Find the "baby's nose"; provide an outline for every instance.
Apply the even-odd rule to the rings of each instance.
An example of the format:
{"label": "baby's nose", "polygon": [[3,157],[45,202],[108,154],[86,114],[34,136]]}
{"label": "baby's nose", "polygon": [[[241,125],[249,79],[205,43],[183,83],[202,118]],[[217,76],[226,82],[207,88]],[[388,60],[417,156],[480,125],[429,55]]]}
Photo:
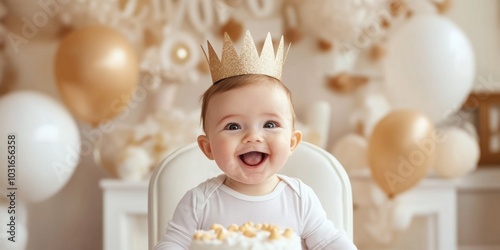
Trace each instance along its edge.
{"label": "baby's nose", "polygon": [[255,130],[249,130],[246,134],[243,140],[244,143],[258,142],[262,142],[262,138],[261,133]]}

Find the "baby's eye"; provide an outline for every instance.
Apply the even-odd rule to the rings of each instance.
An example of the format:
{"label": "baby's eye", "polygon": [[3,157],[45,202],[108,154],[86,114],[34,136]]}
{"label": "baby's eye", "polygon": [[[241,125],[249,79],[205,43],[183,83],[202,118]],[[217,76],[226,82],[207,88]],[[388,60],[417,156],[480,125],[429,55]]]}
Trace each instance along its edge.
{"label": "baby's eye", "polygon": [[269,121],[264,124],[264,128],[274,128],[278,127],[278,124],[277,123],[272,121]]}
{"label": "baby's eye", "polygon": [[226,130],[236,130],[240,129],[240,126],[238,124],[234,123],[230,123],[228,124],[223,128]]}

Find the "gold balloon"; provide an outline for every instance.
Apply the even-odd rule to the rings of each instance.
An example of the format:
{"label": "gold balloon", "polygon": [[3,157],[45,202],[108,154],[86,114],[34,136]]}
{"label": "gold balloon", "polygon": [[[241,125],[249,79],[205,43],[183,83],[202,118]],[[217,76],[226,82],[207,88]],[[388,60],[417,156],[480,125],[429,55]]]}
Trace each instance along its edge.
{"label": "gold balloon", "polygon": [[74,31],[67,35],[60,43],[55,60],[55,78],[62,97],[70,111],[77,117],[95,126],[100,122],[113,117],[125,109],[138,80],[139,72],[136,53],[127,39],[114,29],[101,26],[89,26]]}
{"label": "gold balloon", "polygon": [[372,175],[375,181],[390,198],[411,188],[417,184],[427,173],[434,160],[435,150],[435,130],[433,125],[429,118],[419,112],[411,110],[398,110],[390,113],[379,122],[375,127],[369,140],[368,149],[368,160]]}

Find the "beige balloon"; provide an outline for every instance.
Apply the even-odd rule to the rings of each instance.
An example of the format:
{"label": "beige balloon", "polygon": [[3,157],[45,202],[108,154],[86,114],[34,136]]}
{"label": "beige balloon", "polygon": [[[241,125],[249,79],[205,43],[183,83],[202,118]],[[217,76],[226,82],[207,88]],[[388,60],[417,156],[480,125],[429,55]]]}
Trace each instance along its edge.
{"label": "beige balloon", "polygon": [[419,112],[411,110],[397,110],[390,113],[379,121],[373,131],[368,144],[368,160],[372,175],[375,181],[390,198],[413,187],[427,174],[430,167],[433,164],[435,152],[435,130],[433,125],[429,118]]}
{"label": "beige balloon", "polygon": [[478,141],[464,130],[457,127],[452,127],[444,130],[444,136],[442,142],[436,144],[436,160],[434,165],[434,169],[437,176],[445,178],[455,178],[463,176],[471,172],[477,168],[480,155],[480,150]]}
{"label": "beige balloon", "polygon": [[57,85],[62,97],[70,111],[78,118],[96,127],[100,122],[113,117],[125,109],[138,80],[139,73],[137,56],[129,41],[116,30],[102,26],[88,26],[72,32],[61,41],[56,55],[55,66],[55,74]]}
{"label": "beige balloon", "polygon": [[358,134],[350,133],[340,138],[335,144],[331,151],[334,156],[338,159],[348,173],[354,172],[357,170],[366,169],[368,165],[366,154],[367,150],[368,142],[366,138]]}

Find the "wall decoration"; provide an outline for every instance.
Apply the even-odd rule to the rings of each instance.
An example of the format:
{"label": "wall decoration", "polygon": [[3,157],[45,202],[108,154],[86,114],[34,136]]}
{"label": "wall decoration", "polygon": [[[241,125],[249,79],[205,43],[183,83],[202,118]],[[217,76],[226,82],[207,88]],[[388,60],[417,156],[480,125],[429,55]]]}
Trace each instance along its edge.
{"label": "wall decoration", "polygon": [[[9,81],[10,79],[5,80],[6,76],[9,72],[7,72],[7,67],[8,65],[6,56],[4,52],[4,48],[6,41],[8,31],[1,22],[0,23],[0,45],[2,45],[2,48],[0,48],[0,95],[1,95],[11,90],[13,86],[12,81]],[[7,9],[2,1],[1,3],[0,1],[0,21],[2,21],[5,17],[7,13]]]}
{"label": "wall decoration", "polygon": [[283,19],[284,34],[285,42],[294,44],[298,42],[302,39],[304,34],[300,28],[300,24],[298,11],[296,3],[289,1],[284,1],[281,12]]}
{"label": "wall decoration", "polygon": [[[386,1],[361,1],[339,0],[312,0],[310,1],[299,1],[298,6],[302,27],[304,30],[318,38],[323,39],[332,43],[343,44],[341,43],[350,44],[357,43],[365,30],[373,21],[374,17],[378,11],[382,10],[385,6]],[[368,43],[372,41],[365,40]]]}
{"label": "wall decoration", "polygon": [[233,18],[229,18],[221,27],[219,33],[221,39],[224,35],[224,33],[227,33],[231,38],[234,42],[239,41],[242,36],[243,32],[243,25],[238,21]]}
{"label": "wall decoration", "polygon": [[195,82],[197,75],[196,76],[197,71],[195,70],[199,62],[202,58],[199,44],[194,36],[189,33],[177,30],[166,30],[164,36],[165,36],[159,50],[159,56],[161,68],[164,71],[169,73],[176,78],[180,80],[179,82]]}
{"label": "wall decoration", "polygon": [[368,78],[364,76],[358,76],[346,73],[347,72],[342,72],[338,74],[331,77],[327,77],[327,86],[332,90],[339,93],[349,93],[354,91],[359,88],[368,83]]}
{"label": "wall decoration", "polygon": [[437,9],[440,14],[445,14],[450,9],[452,5],[452,1],[450,0],[443,0],[441,1],[434,1],[434,5],[435,4]]}
{"label": "wall decoration", "polygon": [[188,112],[176,107],[171,107],[170,109],[164,110],[149,114],[141,121],[135,124],[122,124],[116,129],[115,133],[109,134],[100,145],[96,145],[95,160],[98,165],[103,167],[109,175],[118,178],[137,181],[146,179],[154,168],[170,153],[180,147],[195,141],[198,135],[201,134],[201,128],[199,122],[199,110]]}
{"label": "wall decoration", "polygon": [[469,95],[467,102],[463,105],[462,110],[468,113],[468,115],[472,115],[472,119],[475,125],[479,139],[480,149],[480,156],[479,163],[480,167],[494,166],[496,164],[500,164],[500,93],[494,92],[486,92],[484,93],[473,93]]}

